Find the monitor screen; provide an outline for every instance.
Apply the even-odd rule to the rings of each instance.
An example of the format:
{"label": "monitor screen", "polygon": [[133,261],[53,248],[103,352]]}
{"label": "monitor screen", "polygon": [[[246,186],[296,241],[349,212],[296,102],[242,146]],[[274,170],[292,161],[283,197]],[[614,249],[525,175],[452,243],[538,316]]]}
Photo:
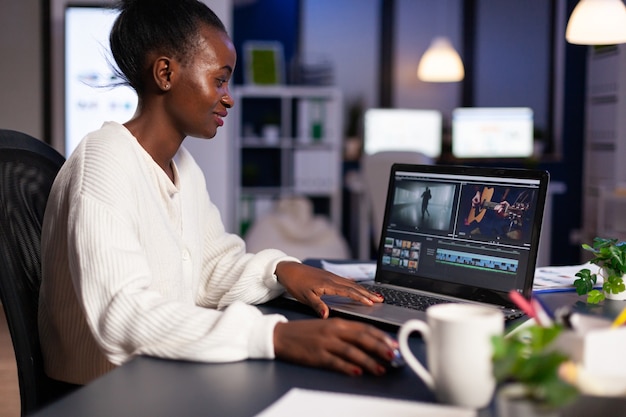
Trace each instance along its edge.
{"label": "monitor screen", "polygon": [[86,134],[99,128],[106,121],[126,122],[134,114],[137,102],[137,96],[131,88],[124,86],[115,86],[120,80],[115,77],[110,65],[112,61],[108,39],[109,33],[118,12],[109,8],[90,6],[68,6],[65,10],[65,156],[68,157],[80,141]]}
{"label": "monitor screen", "polygon": [[524,107],[496,108],[458,108],[453,110],[452,117],[452,152],[455,158],[524,158],[532,156],[534,148],[533,125],[533,113],[532,109]]}
{"label": "monitor screen", "polygon": [[367,155],[383,151],[415,151],[420,152],[432,158],[440,157],[442,145],[442,113],[436,110],[408,109],[387,109],[373,108],[366,111],[364,117],[364,151]]}

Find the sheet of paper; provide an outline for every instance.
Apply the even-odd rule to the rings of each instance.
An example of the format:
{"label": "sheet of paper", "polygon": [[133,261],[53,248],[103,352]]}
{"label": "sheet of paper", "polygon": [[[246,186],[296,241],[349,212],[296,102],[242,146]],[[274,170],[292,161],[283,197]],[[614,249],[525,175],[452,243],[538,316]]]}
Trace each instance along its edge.
{"label": "sheet of paper", "polygon": [[321,417],[378,417],[382,416],[405,417],[425,416],[434,417],[477,417],[475,410],[429,403],[389,399],[380,397],[366,396],[351,394],[344,394],[303,389],[293,388],[278,400],[255,417]]}
{"label": "sheet of paper", "polygon": [[[598,273],[599,268],[597,265],[589,263],[579,265],[565,266],[551,266],[536,268],[533,286],[533,291],[535,292],[548,291],[554,289],[569,289],[574,290],[575,288],[573,283],[577,278],[575,275],[582,269],[588,269],[593,273]],[[599,274],[596,286],[598,288],[602,287],[603,279]]]}
{"label": "sheet of paper", "polygon": [[[549,266],[536,268],[532,291],[537,292],[548,291],[557,289],[574,290],[575,288],[573,282],[578,278],[574,275],[584,268],[590,269],[592,273],[598,273],[599,267],[588,262],[584,264],[565,266]],[[322,260],[321,263],[323,269],[334,273],[343,277],[358,281],[363,280],[370,280],[374,279],[377,265],[373,262],[364,262],[336,263]],[[598,279],[596,284],[596,288],[601,288],[603,281],[602,276],[598,275]]]}
{"label": "sheet of paper", "polygon": [[376,268],[376,264],[372,262],[342,263],[334,263],[323,260],[321,262],[322,268],[337,275],[357,281],[368,280],[373,280],[375,275]]}

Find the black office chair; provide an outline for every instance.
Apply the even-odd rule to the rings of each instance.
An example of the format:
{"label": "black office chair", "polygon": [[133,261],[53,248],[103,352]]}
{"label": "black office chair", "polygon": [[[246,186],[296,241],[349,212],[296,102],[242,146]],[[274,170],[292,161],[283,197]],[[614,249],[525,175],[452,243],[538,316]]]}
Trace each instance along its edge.
{"label": "black office chair", "polygon": [[44,211],[53,181],[64,161],[64,157],[43,142],[23,133],[7,130],[0,130],[0,297],[6,317],[15,353],[17,364],[22,416],[29,414],[64,394],[65,387],[50,379],[44,374],[37,324],[39,290],[41,279],[40,241]]}

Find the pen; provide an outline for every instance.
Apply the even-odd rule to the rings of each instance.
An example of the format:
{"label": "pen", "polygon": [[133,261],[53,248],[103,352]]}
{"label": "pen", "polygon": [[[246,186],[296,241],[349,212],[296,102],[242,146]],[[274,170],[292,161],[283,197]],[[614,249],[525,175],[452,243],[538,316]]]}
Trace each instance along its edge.
{"label": "pen", "polygon": [[554,318],[551,312],[539,298],[533,297],[531,300],[531,304],[535,310],[539,324],[544,326],[549,327],[553,325],[553,320]]}
{"label": "pen", "polygon": [[620,326],[626,323],[626,308],[624,308],[621,312],[615,319],[612,323],[611,326],[611,328],[615,328]]}
{"label": "pen", "polygon": [[509,297],[525,314],[539,322],[536,312],[534,308],[530,302],[520,294],[514,290],[509,291]]}

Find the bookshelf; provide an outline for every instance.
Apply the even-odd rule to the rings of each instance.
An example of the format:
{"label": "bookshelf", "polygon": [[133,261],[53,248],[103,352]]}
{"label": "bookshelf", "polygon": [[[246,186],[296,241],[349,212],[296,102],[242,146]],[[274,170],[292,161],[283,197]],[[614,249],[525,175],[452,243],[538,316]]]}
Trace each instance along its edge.
{"label": "bookshelf", "polygon": [[295,196],[305,196],[312,201],[315,213],[327,216],[337,230],[341,230],[341,157],[343,137],[342,130],[342,98],[340,90],[332,87],[276,86],[240,86],[232,90],[236,104],[231,111],[235,118],[234,135],[236,185],[234,194],[235,200],[234,229],[243,236],[255,220],[272,210],[274,203],[282,197]]}

